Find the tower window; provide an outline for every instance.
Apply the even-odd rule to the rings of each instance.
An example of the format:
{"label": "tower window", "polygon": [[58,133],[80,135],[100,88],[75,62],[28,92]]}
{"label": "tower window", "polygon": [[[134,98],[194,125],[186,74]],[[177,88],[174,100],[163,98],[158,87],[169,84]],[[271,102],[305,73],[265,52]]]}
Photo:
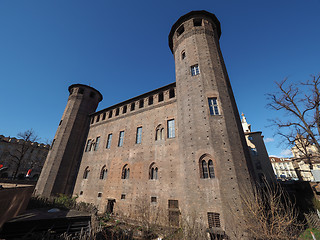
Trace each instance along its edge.
{"label": "tower window", "polygon": [[99,122],[100,118],[100,115],[97,115],[96,122]]}
{"label": "tower window", "polygon": [[152,105],[153,103],[153,96],[150,96],[148,99],[148,105]]}
{"label": "tower window", "polygon": [[100,136],[96,138],[96,142],[94,147],[94,151],[97,151],[99,144],[100,140]]}
{"label": "tower window", "polygon": [[125,194],[121,194],[121,199],[125,199],[126,197],[126,195]]}
{"label": "tower window", "polygon": [[118,107],[116,110],[115,116],[118,116],[119,115],[119,111],[120,111]]}
{"label": "tower window", "polygon": [[106,115],[105,111],[102,116],[102,120],[105,120],[106,116]]}
{"label": "tower window", "polygon": [[202,26],[202,19],[193,19],[193,23],[195,27],[200,26]]}
{"label": "tower window", "polygon": [[130,171],[130,169],[127,164],[123,167],[122,172],[121,180],[122,179],[129,179]]}
{"label": "tower window", "polygon": [[119,136],[118,147],[119,147],[123,146],[124,136],[124,131],[120,131]]}
{"label": "tower window", "polygon": [[144,99],[141,99],[139,102],[139,108],[143,108],[144,106]]}
{"label": "tower window", "polygon": [[142,133],[142,127],[138,127],[137,129],[136,138],[136,144],[140,144],[141,143]]}
{"label": "tower window", "polygon": [[91,119],[91,123],[92,125],[94,121],[94,117],[92,117]]}
{"label": "tower window", "polygon": [[86,168],[83,175],[83,179],[88,179],[90,171],[88,166],[87,168],[86,166]]}
{"label": "tower window", "polygon": [[100,175],[100,179],[104,180],[105,179],[107,178],[107,170],[105,165],[104,165],[101,170]]}
{"label": "tower window", "polygon": [[122,112],[123,114],[127,112],[127,105],[126,105],[124,106],[123,107],[123,111]]}
{"label": "tower window", "polygon": [[167,124],[168,130],[168,138],[174,138],[175,136],[175,126],[174,119],[170,119],[172,120],[168,120]]}
{"label": "tower window", "polygon": [[212,228],[217,227],[217,228],[221,227],[220,220],[220,215],[219,213],[209,212],[207,213],[208,221],[209,228]]}
{"label": "tower window", "polygon": [[175,90],[174,89],[170,89],[169,92],[169,98],[174,98],[175,96]]}
{"label": "tower window", "polygon": [[85,152],[86,152],[90,151],[91,141],[91,139],[88,139],[87,142],[86,149],[85,147]]}
{"label": "tower window", "polygon": [[101,198],[102,197],[102,193],[100,191],[98,194],[98,198]]}
{"label": "tower window", "polygon": [[208,98],[209,107],[210,113],[210,115],[219,115],[219,110],[218,105],[217,98]]}
{"label": "tower window", "polygon": [[205,179],[210,178],[212,179],[215,178],[214,165],[212,160],[210,159],[207,160],[205,156],[203,160],[203,158],[201,158],[199,163],[200,167],[200,177]]}
{"label": "tower window", "polygon": [[131,111],[134,111],[135,109],[135,102],[131,104]]}
{"label": "tower window", "polygon": [[109,134],[107,139],[107,143],[106,148],[109,149],[111,147],[112,135],[113,134]]}
{"label": "tower window", "polygon": [[113,117],[112,116],[112,110],[110,110],[109,114],[109,118]]}
{"label": "tower window", "polygon": [[151,197],[151,201],[152,203],[156,203],[157,201],[157,197]]}
{"label": "tower window", "polygon": [[191,67],[191,75],[194,76],[199,75],[200,74],[199,65],[197,64],[192,66]]}
{"label": "tower window", "polygon": [[149,179],[152,180],[157,180],[158,178],[158,167],[154,164],[156,163],[152,163],[150,166],[149,171]]}
{"label": "tower window", "polygon": [[185,60],[186,55],[185,51],[184,50],[181,54],[182,61],[184,58]]}
{"label": "tower window", "polygon": [[184,31],[184,25],[180,26],[177,30],[177,36],[180,36]]}
{"label": "tower window", "polygon": [[164,96],[162,91],[161,93],[158,94],[158,102],[160,102],[164,100]]}

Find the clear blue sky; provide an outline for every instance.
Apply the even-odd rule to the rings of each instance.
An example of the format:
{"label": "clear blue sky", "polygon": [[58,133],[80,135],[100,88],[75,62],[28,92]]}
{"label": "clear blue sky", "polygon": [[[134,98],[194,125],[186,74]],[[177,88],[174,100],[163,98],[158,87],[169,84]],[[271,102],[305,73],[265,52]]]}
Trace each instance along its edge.
{"label": "clear blue sky", "polygon": [[254,131],[261,131],[268,141],[267,148],[271,155],[283,155],[284,146],[278,146],[279,138],[273,136],[274,130],[268,126],[268,120],[279,114],[266,108],[267,101],[265,94],[275,91],[274,81],[279,81],[288,76],[292,81],[307,80],[310,74],[320,74],[320,0],[272,0],[266,1],[240,0],[164,0],[160,1],[52,0],[0,0],[0,79],[1,83],[0,106],[0,134],[7,136],[16,136],[18,132],[33,128],[42,140],[53,139],[68,98],[68,86],[75,83],[87,84],[99,90],[105,98],[100,104],[98,110],[175,81],[174,60],[168,46],[167,37],[173,23],[182,15],[193,10],[206,10],[215,14],[221,22],[222,34],[220,41],[221,47],[239,110],[245,114]]}

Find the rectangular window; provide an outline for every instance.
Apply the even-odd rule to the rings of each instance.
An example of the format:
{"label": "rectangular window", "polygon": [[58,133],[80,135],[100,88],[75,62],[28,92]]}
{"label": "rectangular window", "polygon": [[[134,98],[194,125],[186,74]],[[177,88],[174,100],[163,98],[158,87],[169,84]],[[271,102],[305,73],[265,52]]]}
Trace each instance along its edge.
{"label": "rectangular window", "polygon": [[142,131],[142,127],[138,127],[137,129],[136,138],[136,144],[140,144],[141,143]]}
{"label": "rectangular window", "polygon": [[127,105],[126,105],[124,106],[123,107],[123,111],[122,112],[123,114],[127,112]]}
{"label": "rectangular window", "polygon": [[108,150],[111,146],[112,134],[109,134],[107,139],[107,143],[106,147]]}
{"label": "rectangular window", "polygon": [[141,99],[139,102],[139,108],[143,108],[144,106],[144,99]]}
{"label": "rectangular window", "polygon": [[153,96],[150,96],[148,99],[148,105],[152,105],[153,103]]}
{"label": "rectangular window", "polygon": [[219,115],[219,110],[217,100],[217,98],[208,98],[209,107],[210,113],[210,115]]}
{"label": "rectangular window", "polygon": [[91,141],[91,139],[88,139],[87,142],[86,149],[85,147],[85,152],[86,152],[90,151]]}
{"label": "rectangular window", "polygon": [[116,110],[115,116],[118,116],[119,115],[119,111],[120,111],[118,107]]}
{"label": "rectangular window", "polygon": [[168,138],[174,138],[175,136],[175,126],[174,119],[170,120],[168,120],[167,124],[168,134]]}
{"label": "rectangular window", "polygon": [[126,195],[125,194],[121,194],[121,199],[125,199],[126,197]]}
{"label": "rectangular window", "polygon": [[160,102],[164,100],[164,96],[162,91],[161,93],[158,94],[158,102]]}
{"label": "rectangular window", "polygon": [[96,143],[95,144],[94,151],[97,151],[99,144],[100,140],[100,136],[96,138]]}
{"label": "rectangular window", "polygon": [[133,111],[135,110],[135,103],[132,103],[131,106],[130,110]]}
{"label": "rectangular window", "polygon": [[157,197],[151,197],[151,201],[152,203],[156,203],[157,201]]}
{"label": "rectangular window", "polygon": [[112,109],[109,113],[109,118],[113,117],[112,116]]}
{"label": "rectangular window", "polygon": [[201,74],[200,73],[199,67],[197,63],[196,65],[191,66],[191,75],[193,76]]}
{"label": "rectangular window", "polygon": [[208,218],[208,222],[209,228],[217,227],[217,228],[221,227],[220,220],[220,215],[219,213],[209,212],[207,214]]}
{"label": "rectangular window", "polygon": [[168,200],[168,208],[172,209],[173,208],[178,209],[179,207],[179,205],[178,200]]}
{"label": "rectangular window", "polygon": [[124,131],[120,131],[119,135],[119,139],[118,146],[119,147],[123,146],[124,136]]}
{"label": "rectangular window", "polygon": [[105,120],[106,116],[106,113],[104,111],[102,118],[102,120]]}
{"label": "rectangular window", "polygon": [[100,115],[97,115],[96,122],[99,122],[100,118]]}

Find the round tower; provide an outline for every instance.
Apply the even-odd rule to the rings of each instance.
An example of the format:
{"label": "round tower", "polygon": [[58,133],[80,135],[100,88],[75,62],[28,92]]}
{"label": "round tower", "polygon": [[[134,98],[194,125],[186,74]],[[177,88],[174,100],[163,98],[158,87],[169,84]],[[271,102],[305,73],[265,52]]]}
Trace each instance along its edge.
{"label": "round tower", "polygon": [[[239,115],[219,45],[219,39],[221,34],[220,23],[214,14],[204,11],[192,11],[178,19],[171,29],[169,36],[169,47],[174,55],[175,63],[177,93],[178,129],[180,154],[179,158],[181,169],[180,179],[181,193],[185,197],[182,201],[181,208],[182,214],[190,215],[195,210],[197,215],[213,234],[220,235],[226,234],[231,239],[240,239],[243,232],[240,222],[244,215],[244,210],[241,198],[242,191],[251,191],[251,168],[248,151],[243,132]],[[233,233],[242,233],[237,236]]]}
{"label": "round tower", "polygon": [[95,112],[98,104],[102,99],[101,93],[92,87],[80,84],[73,84],[68,89],[70,93],[66,107],[54,138],[37,184],[35,190],[35,194],[40,196],[47,197],[60,193],[68,195],[72,194],[73,189],[77,175],[90,123],[89,114]]}

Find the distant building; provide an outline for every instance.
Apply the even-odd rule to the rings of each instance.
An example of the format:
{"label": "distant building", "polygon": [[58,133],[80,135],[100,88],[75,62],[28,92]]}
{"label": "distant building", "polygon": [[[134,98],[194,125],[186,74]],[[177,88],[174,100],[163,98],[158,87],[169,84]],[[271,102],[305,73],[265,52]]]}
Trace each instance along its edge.
{"label": "distant building", "polygon": [[295,140],[295,144],[291,149],[293,156],[292,160],[295,167],[298,175],[300,178],[300,180],[305,181],[320,182],[320,155],[318,150],[316,146],[315,145],[310,143],[306,138],[301,135],[298,134]]}
{"label": "distant building", "polygon": [[49,145],[41,144],[34,142],[27,142],[21,139],[6,137],[0,134],[0,178],[12,178],[14,175],[17,168],[17,159],[15,158],[24,147],[26,153],[21,160],[20,165],[18,171],[16,175],[18,179],[23,179],[27,177],[32,180],[37,180],[40,174],[49,150]]}
{"label": "distant building", "polygon": [[245,136],[246,141],[250,152],[250,155],[257,181],[259,181],[260,184],[264,184],[264,179],[265,177],[268,182],[272,182],[276,180],[275,175],[273,171],[271,163],[270,163],[268,154],[264,143],[262,133],[261,131],[253,132],[251,130],[251,124],[248,124],[245,117],[243,113],[242,112],[242,117],[241,121]]}
{"label": "distant building", "polygon": [[269,157],[272,167],[277,179],[288,180],[298,180],[298,176],[295,169],[293,162],[290,158],[283,158],[273,157]]}

